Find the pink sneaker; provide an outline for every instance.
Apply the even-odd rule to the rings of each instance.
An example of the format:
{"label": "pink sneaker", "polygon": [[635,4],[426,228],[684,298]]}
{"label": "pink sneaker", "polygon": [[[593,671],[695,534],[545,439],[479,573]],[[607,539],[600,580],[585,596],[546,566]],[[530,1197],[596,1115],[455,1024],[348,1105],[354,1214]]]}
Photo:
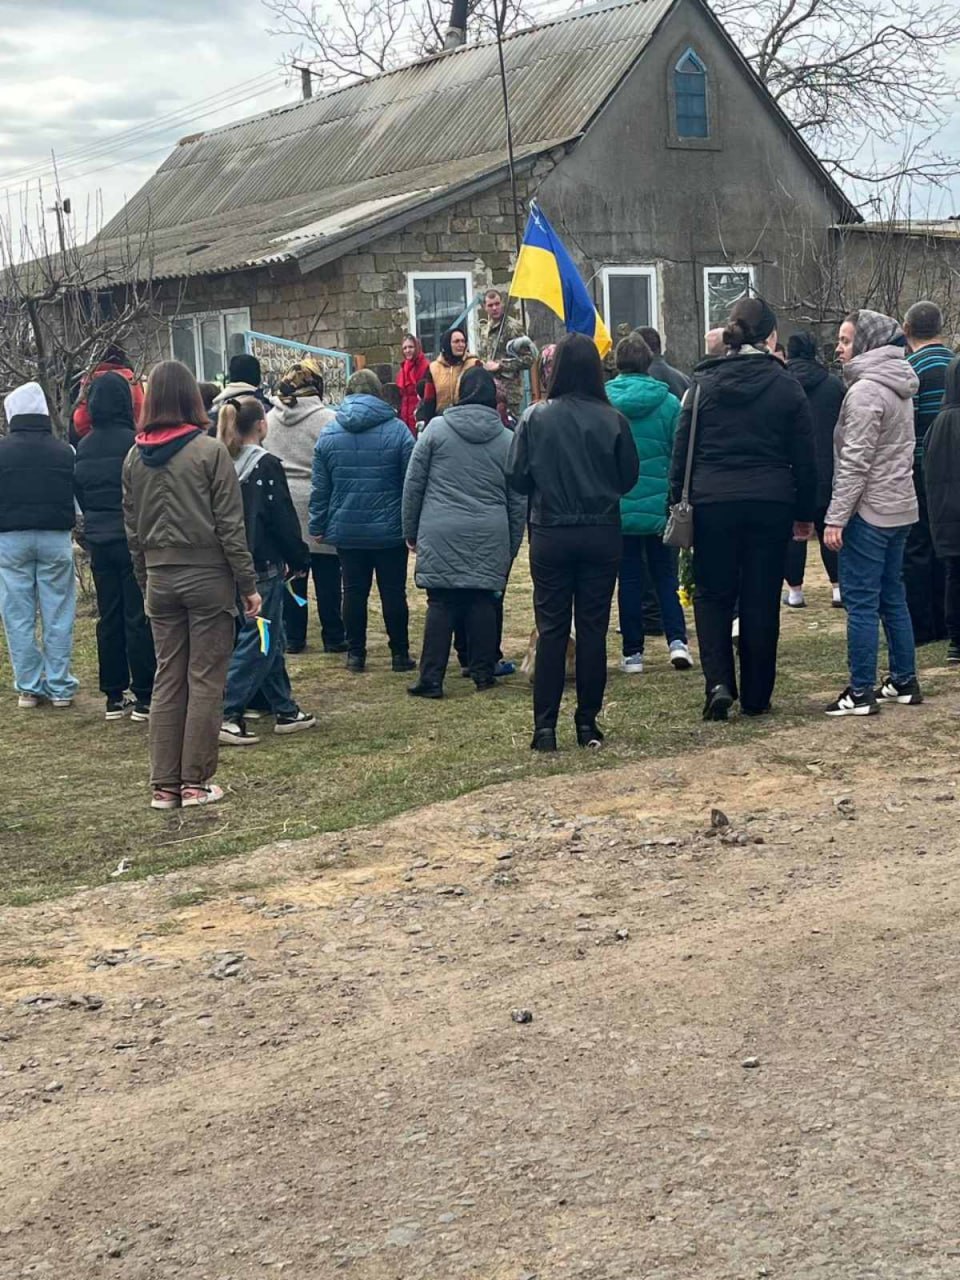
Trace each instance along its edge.
{"label": "pink sneaker", "polygon": [[151,808],[159,810],[171,810],[181,807],[181,790],[170,788],[154,788],[152,793]]}
{"label": "pink sneaker", "polygon": [[183,785],[181,792],[181,807],[196,807],[216,803],[223,799],[224,795],[222,788],[214,784],[203,784],[199,785]]}

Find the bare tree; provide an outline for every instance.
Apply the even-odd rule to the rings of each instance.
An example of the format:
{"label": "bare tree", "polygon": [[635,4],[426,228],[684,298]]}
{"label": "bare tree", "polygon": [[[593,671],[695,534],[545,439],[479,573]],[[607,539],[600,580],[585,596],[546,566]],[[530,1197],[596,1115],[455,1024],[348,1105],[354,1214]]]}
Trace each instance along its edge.
{"label": "bare tree", "polygon": [[[50,196],[37,186],[0,218],[0,386],[8,389],[28,381],[37,381],[44,391],[56,431],[65,436],[80,374],[97,362],[111,344],[147,347],[143,339],[157,313],[153,298],[149,232],[124,233],[108,242],[98,241],[89,212],[82,235],[73,231],[58,189]],[[56,232],[51,231],[49,213],[55,214]],[[100,221],[98,206],[92,220]]]}
{"label": "bare tree", "polygon": [[957,79],[949,71],[945,56],[960,37],[960,7],[952,0],[714,0],[715,10],[769,91],[825,163],[839,176],[876,183],[907,175],[940,183],[960,171],[959,162],[938,152],[931,139],[947,119],[958,92]]}

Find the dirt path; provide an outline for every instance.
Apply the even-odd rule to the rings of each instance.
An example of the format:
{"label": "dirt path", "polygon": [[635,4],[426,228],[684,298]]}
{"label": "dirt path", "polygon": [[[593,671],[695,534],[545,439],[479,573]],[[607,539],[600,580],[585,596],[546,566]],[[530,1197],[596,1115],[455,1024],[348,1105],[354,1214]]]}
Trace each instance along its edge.
{"label": "dirt path", "polygon": [[[821,721],[744,746],[592,776],[504,786],[371,829],[264,851],[239,861],[0,915],[0,1277],[241,1280],[278,1274],[312,1280],[344,1274],[376,1280],[555,1280],[712,1280],[952,1277],[960,1274],[958,1070],[958,766],[952,717],[960,698],[942,697],[918,709],[889,710],[871,724]],[[714,807],[731,821],[707,836]]]}

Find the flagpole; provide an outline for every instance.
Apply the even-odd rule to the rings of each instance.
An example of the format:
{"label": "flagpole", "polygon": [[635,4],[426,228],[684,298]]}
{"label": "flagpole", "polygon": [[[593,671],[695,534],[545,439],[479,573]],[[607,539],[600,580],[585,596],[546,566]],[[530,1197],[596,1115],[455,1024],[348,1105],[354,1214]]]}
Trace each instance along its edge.
{"label": "flagpole", "polygon": [[[507,8],[507,0],[495,0],[495,23],[506,136],[506,143],[514,222],[516,252],[519,257],[522,240],[522,233],[520,221],[520,205],[517,185],[510,108],[503,45],[503,32]],[[523,328],[526,333],[527,327],[525,306],[522,299],[520,306]]]}

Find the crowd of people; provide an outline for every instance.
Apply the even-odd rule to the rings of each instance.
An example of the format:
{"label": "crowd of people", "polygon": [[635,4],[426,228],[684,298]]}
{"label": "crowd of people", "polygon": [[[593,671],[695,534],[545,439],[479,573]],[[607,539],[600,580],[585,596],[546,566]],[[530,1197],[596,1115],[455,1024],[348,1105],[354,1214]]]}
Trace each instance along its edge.
{"label": "crowd of people", "polygon": [[[96,590],[99,679],[107,718],[149,722],[152,805],[160,810],[211,804],[224,794],[213,781],[220,747],[254,746],[266,716],[278,735],[310,730],[317,721],[294,697],[285,657],[306,647],[312,581],[322,646],[358,676],[366,669],[370,595],[376,579],[393,672],[415,673],[411,697],[441,700],[452,649],[461,672],[483,693],[516,669],[503,655],[503,600],[525,531],[528,535],[536,628],[532,749],[558,750],[558,721],[571,649],[575,645],[574,733],[579,746],[599,748],[612,601],[617,593],[622,673],[641,675],[652,605],[676,671],[694,668],[668,514],[684,512],[692,527],[693,608],[707,720],[725,720],[736,701],[747,717],[771,712],[782,606],[803,609],[807,542],[816,537],[836,608],[846,609],[849,679],[827,715],[874,715],[884,702],[919,704],[916,645],[949,637],[948,661],[960,664],[960,362],[944,339],[941,311],[930,301],[911,306],[903,322],[869,310],[851,312],[839,327],[835,354],[843,377],[829,370],[813,333],[795,333],[781,346],[774,310],[756,295],[735,302],[724,330],[706,335],[707,355],[689,377],[666,362],[656,329],[624,327],[607,363],[591,339],[575,332],[538,351],[495,289],[485,294],[476,352],[465,324],[451,327],[431,361],[415,334],[404,335],[395,383],[363,367],[351,375],[341,404],[325,404],[323,370],[308,355],[291,365],[268,396],[254,355],[234,356],[225,385],[201,384],[176,360],[159,363],[142,386],[120,348],[110,348],[81,384],[70,443],[55,438],[40,385],[17,387],[3,402],[9,432],[0,442],[0,606],[20,708],[70,707],[79,684],[70,669],[76,594],[73,540],[87,549]],[[411,652],[407,582],[410,557],[428,604],[419,660]],[[888,673],[878,682],[880,625],[888,641]]]}

